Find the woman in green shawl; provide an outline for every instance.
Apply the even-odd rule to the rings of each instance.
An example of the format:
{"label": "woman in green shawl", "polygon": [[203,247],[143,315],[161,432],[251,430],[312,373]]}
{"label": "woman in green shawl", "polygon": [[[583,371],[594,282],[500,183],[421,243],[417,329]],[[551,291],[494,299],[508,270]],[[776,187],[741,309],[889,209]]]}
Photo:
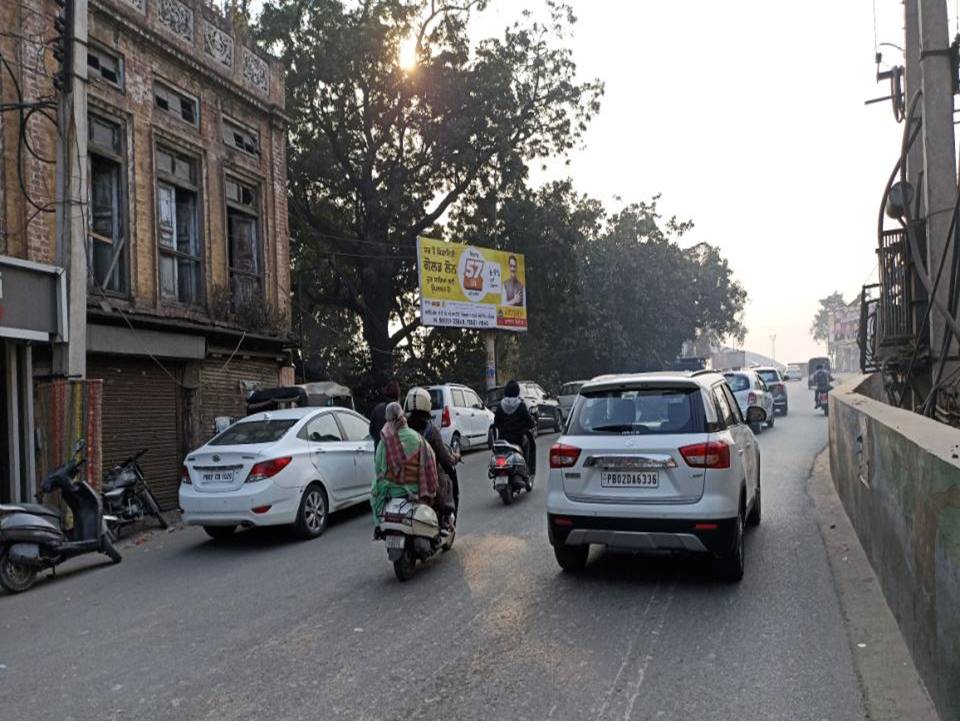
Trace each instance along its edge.
{"label": "woman in green shawl", "polygon": [[389,499],[412,497],[431,505],[437,493],[438,481],[436,462],[434,452],[420,434],[409,428],[401,406],[395,402],[388,405],[385,413],[386,421],[381,433],[381,441],[378,445],[375,456],[376,478],[372,484],[371,501],[375,523],[378,523],[383,509]]}

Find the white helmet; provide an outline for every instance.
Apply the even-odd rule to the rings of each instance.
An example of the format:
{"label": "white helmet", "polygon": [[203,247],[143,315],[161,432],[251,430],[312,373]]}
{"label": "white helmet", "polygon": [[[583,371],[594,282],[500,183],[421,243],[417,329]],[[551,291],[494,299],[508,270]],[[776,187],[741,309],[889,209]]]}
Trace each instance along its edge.
{"label": "white helmet", "polygon": [[432,403],[430,395],[428,391],[419,387],[414,387],[408,393],[405,400],[404,408],[406,412],[420,411],[424,411],[429,413],[432,409]]}

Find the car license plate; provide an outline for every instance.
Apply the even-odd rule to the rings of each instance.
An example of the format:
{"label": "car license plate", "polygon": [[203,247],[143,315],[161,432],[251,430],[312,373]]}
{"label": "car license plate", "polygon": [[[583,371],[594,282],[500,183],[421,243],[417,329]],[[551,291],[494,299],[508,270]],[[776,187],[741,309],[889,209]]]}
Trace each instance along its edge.
{"label": "car license plate", "polygon": [[600,479],[602,487],[611,488],[629,487],[652,488],[657,488],[659,485],[659,473],[655,471],[644,471],[640,472],[630,471],[602,471]]}
{"label": "car license plate", "polygon": [[219,471],[215,472],[205,472],[201,475],[204,482],[213,483],[232,483],[234,479],[234,471]]}
{"label": "car license plate", "polygon": [[405,545],[405,537],[401,535],[391,534],[392,535],[387,535],[385,539],[386,547],[390,549],[402,549]]}

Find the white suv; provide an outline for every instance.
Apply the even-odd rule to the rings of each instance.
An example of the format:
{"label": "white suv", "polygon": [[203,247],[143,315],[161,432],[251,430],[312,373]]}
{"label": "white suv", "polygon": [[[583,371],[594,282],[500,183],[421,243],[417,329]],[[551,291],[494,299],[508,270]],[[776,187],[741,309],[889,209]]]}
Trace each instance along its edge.
{"label": "white suv", "polygon": [[761,512],[759,445],[747,423],[765,421],[764,409],[751,406],[746,420],[723,376],[712,372],[673,373],[606,376],[592,380],[581,387],[563,436],[551,449],[547,505],[549,538],[560,566],[568,572],[584,568],[591,544],[632,552],[661,551],[710,553],[716,558],[719,575],[730,580],[742,579],[744,564],[744,525],[759,525]]}
{"label": "white suv", "polygon": [[486,408],[478,395],[469,387],[458,384],[431,385],[427,389],[431,397],[433,422],[440,428],[442,441],[456,451],[481,446],[490,446],[494,414]]}

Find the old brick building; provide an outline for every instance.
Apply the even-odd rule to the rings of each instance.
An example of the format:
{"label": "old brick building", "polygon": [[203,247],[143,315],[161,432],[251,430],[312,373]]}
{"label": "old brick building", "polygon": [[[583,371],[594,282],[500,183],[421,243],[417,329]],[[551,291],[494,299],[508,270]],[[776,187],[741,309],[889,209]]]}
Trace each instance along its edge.
{"label": "old brick building", "polygon": [[[197,0],[89,0],[86,95],[88,132],[78,145],[88,173],[87,237],[88,277],[86,344],[88,378],[103,378],[103,460],[106,467],[144,446],[151,449],[142,464],[163,505],[174,506],[182,455],[212,435],[215,417],[242,415],[249,390],[287,381],[289,362],[289,270],[285,154],[284,79],[281,63],[261,51],[216,10]],[[53,263],[56,247],[51,215],[41,224],[32,223],[12,253]],[[57,6],[38,0],[15,0],[0,13],[5,28],[48,22]],[[10,193],[11,172],[5,174],[7,216],[16,224],[24,211],[22,193]],[[57,133],[51,124],[32,123],[29,129],[52,155]],[[49,357],[39,348],[33,364],[37,373],[49,372]],[[40,165],[38,172],[52,185],[52,167]],[[25,44],[28,32],[9,42]],[[5,163],[17,162],[5,148]],[[4,128],[8,145],[13,133]]]}

